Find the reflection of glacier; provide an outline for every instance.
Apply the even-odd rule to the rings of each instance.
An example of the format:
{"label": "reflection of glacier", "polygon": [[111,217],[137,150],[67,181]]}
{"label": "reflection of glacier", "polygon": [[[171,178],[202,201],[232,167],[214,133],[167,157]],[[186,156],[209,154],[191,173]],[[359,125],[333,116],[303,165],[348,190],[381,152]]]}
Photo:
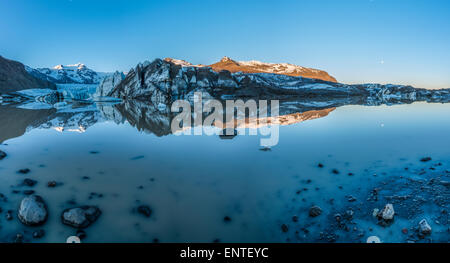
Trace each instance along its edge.
{"label": "reflection of glacier", "polygon": [[[30,109],[9,105],[4,105],[0,106],[0,116],[2,120],[0,123],[0,142],[23,135],[27,131],[34,129],[53,129],[60,132],[84,132],[90,127],[98,123],[109,121],[119,124],[127,123],[134,127],[138,130],[143,132],[155,134],[157,136],[163,136],[171,134],[171,123],[177,113],[170,112],[170,107],[158,107],[151,104],[140,101],[124,101],[120,103],[62,103],[56,108],[45,109],[45,108]],[[245,118],[246,128],[257,128],[268,124],[287,125],[309,120],[323,117],[336,108],[327,106],[337,104],[337,102],[319,103],[300,103],[287,102],[280,104],[280,116],[276,117],[270,117],[263,120],[249,117]],[[237,122],[233,127],[238,128],[243,128]]]}
{"label": "reflection of glacier", "polygon": [[[172,133],[171,126],[172,121],[178,113],[170,113],[170,105],[155,104],[137,100],[124,100],[120,102],[97,102],[65,100],[61,101],[54,93],[35,96],[32,100],[26,96],[33,97],[30,91],[21,95],[27,100],[23,102],[11,102],[0,104],[0,142],[10,138],[21,136],[27,131],[34,129],[54,129],[61,132],[83,132],[96,123],[111,121],[117,124],[128,123],[139,131],[155,134],[157,136],[164,136]],[[287,125],[298,123],[309,120],[325,117],[337,107],[348,105],[374,105],[387,104],[392,105],[406,103],[402,101],[391,101],[387,102],[373,97],[361,99],[360,97],[334,97],[296,98],[289,100],[280,101],[279,116],[264,118],[256,118],[252,116],[245,116],[243,122],[227,123],[224,117],[224,122],[215,122],[213,128],[223,129],[227,127],[242,128],[259,128],[268,124]],[[204,113],[203,120],[208,114]],[[53,104],[54,101],[60,101]]]}

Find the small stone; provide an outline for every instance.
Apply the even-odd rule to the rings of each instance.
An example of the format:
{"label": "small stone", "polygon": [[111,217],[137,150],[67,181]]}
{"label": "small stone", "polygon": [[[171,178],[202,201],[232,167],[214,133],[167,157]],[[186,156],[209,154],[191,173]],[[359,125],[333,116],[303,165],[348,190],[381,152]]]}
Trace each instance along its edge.
{"label": "small stone", "polygon": [[51,188],[56,187],[57,186],[57,182],[55,181],[49,181],[47,184],[48,187]]}
{"label": "small stone", "polygon": [[385,208],[379,213],[382,213],[378,216],[381,216],[382,219],[386,221],[392,221],[394,219],[394,215],[395,213],[394,208],[392,204],[386,204]]}
{"label": "small stone", "polygon": [[62,212],[61,219],[62,217],[62,223],[71,226],[75,228],[85,228],[89,226],[96,221],[101,214],[101,210],[95,206],[83,206],[67,209]]}
{"label": "small stone", "polygon": [[292,219],[293,222],[298,222],[299,219],[298,216],[293,216]]}
{"label": "small stone", "polygon": [[422,162],[428,162],[432,160],[432,158],[430,157],[425,157],[419,160]]}
{"label": "small stone", "polygon": [[7,155],[6,153],[0,150],[0,160],[4,159]]}
{"label": "small stone", "polygon": [[28,174],[30,171],[30,169],[26,168],[24,169],[20,169],[18,172],[18,173],[23,174]]}
{"label": "small stone", "polygon": [[45,231],[42,229],[38,230],[33,232],[33,238],[34,238],[38,239],[43,237],[45,235]]}
{"label": "small stone", "polygon": [[80,240],[84,239],[87,235],[85,231],[80,229],[78,231],[77,229],[76,235]]}
{"label": "small stone", "polygon": [[18,233],[15,238],[14,242],[17,243],[22,243],[23,241],[23,235],[19,233]]}
{"label": "small stone", "polygon": [[351,220],[353,218],[354,212],[352,209],[348,209],[345,214],[346,219]]}
{"label": "small stone", "polygon": [[355,197],[351,196],[348,197],[348,202],[355,202],[357,199]]}
{"label": "small stone", "polygon": [[377,208],[376,207],[373,211],[372,215],[373,217],[377,217],[379,213],[379,209]]}
{"label": "small stone", "polygon": [[428,223],[428,222],[424,219],[419,222],[419,229],[420,233],[424,235],[427,235],[431,234],[432,230],[431,226]]}
{"label": "small stone", "polygon": [[139,205],[137,209],[138,213],[139,213],[145,216],[146,217],[150,217],[152,213],[152,211],[150,207],[146,205]]}
{"label": "small stone", "polygon": [[32,187],[37,184],[37,181],[29,178],[27,178],[23,180],[23,185],[30,186],[28,187]]}
{"label": "small stone", "polygon": [[289,230],[287,225],[286,224],[282,224],[281,227],[281,229],[283,233],[287,233],[288,231]]}
{"label": "small stone", "polygon": [[342,218],[341,214],[338,213],[334,215],[334,217],[336,221],[337,222],[339,222],[337,223],[341,222]]}
{"label": "small stone", "polygon": [[23,193],[25,195],[32,195],[36,192],[33,190],[24,190]]}
{"label": "small stone", "polygon": [[309,216],[312,217],[316,217],[320,215],[321,215],[322,211],[322,209],[321,208],[317,206],[314,206],[310,208],[309,211]]}
{"label": "small stone", "polygon": [[5,215],[6,220],[9,221],[13,219],[13,212],[12,210],[8,210]]}

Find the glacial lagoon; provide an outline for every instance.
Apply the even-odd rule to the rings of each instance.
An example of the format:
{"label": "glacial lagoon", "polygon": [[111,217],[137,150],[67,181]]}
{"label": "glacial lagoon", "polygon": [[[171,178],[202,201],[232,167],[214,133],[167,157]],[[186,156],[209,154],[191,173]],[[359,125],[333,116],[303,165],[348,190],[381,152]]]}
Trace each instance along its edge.
{"label": "glacial lagoon", "polygon": [[[60,222],[63,209],[84,205],[96,205],[103,211],[97,221],[84,230],[87,236],[81,242],[365,242],[369,236],[378,236],[382,242],[450,242],[449,223],[450,139],[450,104],[428,103],[371,106],[351,105],[313,109],[289,113],[299,116],[279,127],[279,143],[269,149],[260,147],[260,136],[237,136],[230,138],[215,136],[177,136],[170,133],[170,118],[141,104],[123,103],[88,104],[71,103],[58,108],[32,109],[18,105],[0,105],[0,147],[7,155],[0,163],[0,192],[5,196],[0,201],[0,242],[14,242],[20,232],[24,242],[65,242],[68,237],[76,234],[77,230]],[[43,226],[31,227],[21,224],[16,215],[20,202],[28,193],[28,189],[43,197],[48,206],[49,218]],[[379,219],[373,216],[374,209],[383,209],[388,202],[394,205],[395,220],[387,225],[380,224]],[[421,219],[426,219],[432,229],[431,235],[421,236],[417,228]],[[149,218],[137,211],[141,204],[152,209]],[[312,218],[308,212],[313,205],[321,208],[321,214]],[[41,239],[33,238],[33,232],[42,228],[46,233]],[[36,180],[37,184],[31,187],[23,185],[24,178]],[[57,181],[57,187],[47,187],[49,181]],[[7,211],[11,211],[12,219],[6,220]],[[18,173],[20,169],[30,169],[26,174]],[[424,162],[425,156],[432,159]]]}

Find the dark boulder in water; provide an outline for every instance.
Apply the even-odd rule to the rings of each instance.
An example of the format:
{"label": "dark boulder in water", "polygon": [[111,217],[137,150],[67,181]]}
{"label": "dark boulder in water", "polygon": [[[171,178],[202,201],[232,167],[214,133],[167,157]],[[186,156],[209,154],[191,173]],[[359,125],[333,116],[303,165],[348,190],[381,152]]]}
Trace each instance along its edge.
{"label": "dark boulder in water", "polygon": [[32,195],[22,199],[19,210],[18,215],[19,220],[25,225],[34,226],[40,225],[44,224],[47,219],[48,215],[46,203],[44,201],[40,196],[36,195]]}
{"label": "dark boulder in water", "polygon": [[85,228],[89,226],[96,221],[101,214],[101,210],[95,206],[82,206],[80,207],[70,208],[63,211],[61,216],[63,224],[71,226],[75,228]]}

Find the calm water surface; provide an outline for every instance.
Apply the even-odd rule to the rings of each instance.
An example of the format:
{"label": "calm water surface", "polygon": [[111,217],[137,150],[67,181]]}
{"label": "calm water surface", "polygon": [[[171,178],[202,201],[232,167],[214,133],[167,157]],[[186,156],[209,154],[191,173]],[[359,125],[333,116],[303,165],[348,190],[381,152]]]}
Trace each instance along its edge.
{"label": "calm water surface", "polygon": [[[177,136],[165,133],[167,124],[166,120],[148,114],[147,125],[151,119],[151,129],[132,116],[137,110],[120,115],[110,107],[90,107],[87,111],[60,113],[59,117],[47,117],[56,114],[54,110],[22,110],[0,130],[4,141],[0,148],[9,156],[0,162],[0,192],[8,197],[8,202],[0,202],[3,212],[11,209],[16,211],[24,195],[12,191],[32,189],[44,198],[49,208],[49,219],[43,227],[47,234],[40,240],[28,238],[29,242],[65,242],[67,237],[75,234],[76,230],[61,223],[60,215],[63,209],[78,205],[98,205],[103,212],[98,221],[85,230],[88,236],[82,242],[151,242],[156,239],[161,242],[324,242],[320,234],[332,225],[334,213],[351,208],[355,211],[355,224],[346,232],[338,232],[336,242],[365,242],[368,236],[377,235],[385,242],[405,242],[408,238],[400,230],[411,227],[425,217],[433,228],[432,240],[442,242],[449,241],[448,221],[436,223],[437,215],[431,198],[420,207],[420,213],[410,216],[399,207],[395,223],[388,227],[379,226],[371,216],[373,208],[382,208],[387,201],[382,199],[377,203],[366,202],[367,195],[374,188],[397,175],[421,180],[428,175],[415,172],[440,162],[442,166],[432,172],[443,173],[449,167],[450,153],[450,104],[415,103],[411,105],[383,106],[345,106],[332,110],[325,116],[280,127],[280,142],[269,151],[260,150],[260,136],[239,136],[225,140],[215,136]],[[40,228],[25,227],[16,219],[7,222],[3,213],[0,219],[0,241],[10,241],[17,232],[28,233]],[[149,205],[153,212],[149,219],[134,211],[141,204]],[[323,211],[321,216],[314,218],[307,216],[311,205],[319,205]],[[19,186],[24,178],[36,179],[39,183],[31,188]],[[57,187],[48,189],[47,182],[53,180],[63,184]],[[421,163],[419,159],[426,156],[433,157],[432,163]],[[17,174],[18,169],[28,168],[32,171],[26,175]],[[0,111],[11,116],[9,107],[2,107]],[[285,234],[280,227],[284,224],[289,227]],[[349,194],[356,198],[355,202],[348,202]],[[298,222],[292,222],[292,216],[298,216]],[[448,202],[438,208],[448,209]],[[337,169],[340,174],[333,174],[332,169]],[[230,217],[231,221],[224,221],[224,217]],[[11,127],[20,122],[24,123],[16,127]],[[324,164],[324,168],[319,168],[318,163]],[[442,193],[448,196],[448,189]]]}

